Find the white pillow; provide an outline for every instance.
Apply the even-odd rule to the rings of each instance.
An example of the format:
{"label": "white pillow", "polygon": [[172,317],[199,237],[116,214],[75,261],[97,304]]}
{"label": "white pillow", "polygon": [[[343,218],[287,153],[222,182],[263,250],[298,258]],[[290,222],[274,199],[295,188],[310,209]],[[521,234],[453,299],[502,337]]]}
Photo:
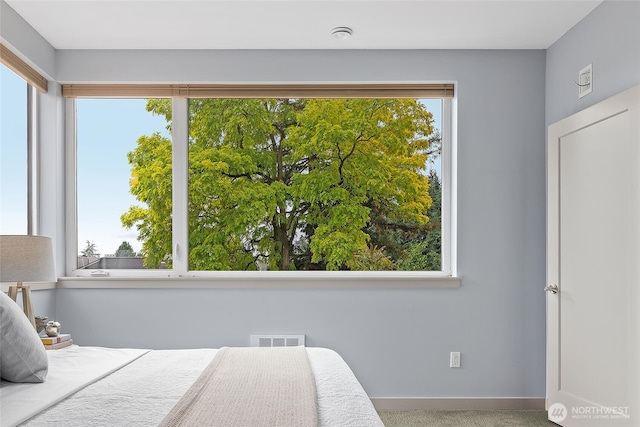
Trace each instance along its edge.
{"label": "white pillow", "polygon": [[48,371],[48,358],[44,347],[37,333],[17,303],[0,291],[0,377],[6,381],[36,383],[45,381]]}

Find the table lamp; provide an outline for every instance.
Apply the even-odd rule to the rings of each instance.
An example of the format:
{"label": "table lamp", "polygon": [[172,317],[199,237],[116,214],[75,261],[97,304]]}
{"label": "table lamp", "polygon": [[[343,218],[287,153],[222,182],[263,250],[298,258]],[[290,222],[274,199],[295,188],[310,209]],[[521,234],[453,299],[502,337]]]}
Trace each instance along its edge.
{"label": "table lamp", "polygon": [[39,236],[21,235],[0,235],[0,282],[17,282],[9,288],[8,296],[16,301],[18,289],[22,291],[23,305],[24,311],[35,330],[36,326],[33,305],[31,299],[31,287],[23,285],[24,282],[56,282],[53,255],[53,247],[51,238]]}

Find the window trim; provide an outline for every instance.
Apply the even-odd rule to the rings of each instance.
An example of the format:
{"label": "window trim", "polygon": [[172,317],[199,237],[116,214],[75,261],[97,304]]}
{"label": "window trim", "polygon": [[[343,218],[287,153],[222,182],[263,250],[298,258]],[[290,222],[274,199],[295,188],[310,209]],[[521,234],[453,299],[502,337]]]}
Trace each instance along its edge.
{"label": "window trim", "polygon": [[398,272],[379,271],[358,272],[328,271],[302,272],[298,271],[285,272],[275,271],[252,272],[236,271],[217,271],[215,276],[179,277],[124,276],[104,277],[63,277],[58,280],[56,288],[75,289],[115,289],[119,288],[134,289],[346,289],[385,289],[390,287],[411,289],[422,288],[459,288],[461,284],[461,276],[427,276],[419,272],[396,271]]}
{"label": "window trim", "polygon": [[241,85],[219,84],[154,84],[66,84],[62,86],[62,97],[78,98],[450,98],[454,97],[454,83],[406,83],[392,84],[388,83],[362,84],[245,84]]}
{"label": "window trim", "polygon": [[[131,95],[134,89],[138,90],[136,96],[127,96],[122,92],[112,91],[110,96],[97,96],[100,86],[113,89],[113,85],[64,85],[65,107],[66,195],[65,199],[66,214],[65,247],[67,279],[80,278],[114,284],[128,279],[165,278],[170,281],[177,278],[211,279],[239,281],[243,279],[277,281],[284,279],[309,280],[352,279],[356,281],[378,279],[388,282],[412,282],[416,280],[425,282],[420,287],[459,287],[456,257],[456,187],[456,141],[455,136],[456,98],[453,94],[453,84],[447,84],[451,89],[450,96],[420,96],[414,93],[410,98],[442,98],[442,104],[442,245],[442,270],[406,272],[397,271],[368,273],[362,272],[268,272],[193,271],[188,269],[188,236],[188,97],[172,97],[172,136],[173,222],[172,227],[173,269],[151,270],[85,270],[77,269],[77,143],[77,120],[76,97],[100,98],[104,97],[121,98],[159,97],[151,93],[142,94],[139,90],[141,86],[167,86],[160,85],[115,85]],[[83,95],[79,92],[69,92],[71,86],[77,90],[79,86],[91,86],[90,95]],[[355,90],[343,92],[341,97],[353,97],[359,85],[347,85]],[[373,85],[361,85],[367,88],[359,97],[377,97],[369,91]],[[282,97],[283,93],[273,91],[269,97]],[[248,87],[265,88],[269,85],[248,85]],[[223,97],[239,97],[230,92]],[[322,87],[322,85],[308,85],[307,88]],[[229,88],[237,88],[242,86],[234,85]],[[267,97],[255,95],[246,97]],[[394,84],[384,84],[388,88]],[[431,84],[422,84],[423,88]]]}
{"label": "window trim", "polygon": [[46,93],[48,92],[48,80],[35,70],[3,44],[0,42],[0,62],[10,69],[23,79],[30,85],[35,87],[40,91]]}

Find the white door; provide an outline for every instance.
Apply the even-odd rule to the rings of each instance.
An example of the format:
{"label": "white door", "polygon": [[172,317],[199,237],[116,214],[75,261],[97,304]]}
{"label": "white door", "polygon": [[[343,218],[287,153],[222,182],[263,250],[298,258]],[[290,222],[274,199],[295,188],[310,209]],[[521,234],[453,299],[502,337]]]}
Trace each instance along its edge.
{"label": "white door", "polygon": [[638,368],[640,359],[640,202],[640,85],[550,126],[548,135],[547,194],[547,394],[548,419],[565,427],[584,426],[640,426],[640,376]]}

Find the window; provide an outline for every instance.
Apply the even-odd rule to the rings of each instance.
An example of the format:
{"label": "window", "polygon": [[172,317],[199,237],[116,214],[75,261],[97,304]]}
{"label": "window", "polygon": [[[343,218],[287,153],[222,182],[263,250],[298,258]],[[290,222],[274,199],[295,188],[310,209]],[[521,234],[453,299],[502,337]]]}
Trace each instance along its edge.
{"label": "window", "polygon": [[[439,183],[439,140],[432,114],[423,100],[409,99],[224,98],[220,99],[189,99],[189,270],[352,270],[441,270]],[[428,166],[436,167],[430,175]]]}
{"label": "window", "polygon": [[[155,238],[159,228],[171,234],[171,139],[164,120],[146,111],[145,105],[168,100],[120,99],[78,99],[76,106],[77,130],[76,134],[77,226],[77,268],[88,270],[145,269],[145,257],[140,241],[145,241],[160,258],[150,261],[155,268],[165,268],[171,253],[171,239],[159,241]],[[140,188],[138,178],[131,173],[130,162],[144,165],[154,181],[145,188]],[[138,224],[137,218],[147,209],[153,210],[154,214],[167,213],[162,224],[155,224],[156,230],[145,224]],[[133,158],[135,147],[146,147],[149,151],[147,158]],[[144,205],[137,198],[144,198]],[[169,102],[168,114],[172,113]]]}
{"label": "window", "polygon": [[37,131],[37,91],[47,92],[48,84],[47,80],[0,42],[0,117],[0,234],[38,234],[37,208],[38,192],[38,169],[36,164],[38,156]]}
{"label": "window", "polygon": [[0,223],[0,234],[29,234],[28,190],[29,165],[28,158],[28,128],[29,124],[27,103],[28,97],[28,85],[25,81],[2,64],[0,72],[1,89],[0,120],[0,210],[1,214]]}
{"label": "window", "polygon": [[115,255],[130,254],[139,264],[90,264],[88,259],[71,266],[77,276],[101,270],[118,275],[119,269],[162,269],[171,276],[219,271],[289,270],[414,271],[444,275],[451,275],[451,95],[439,96],[392,96],[375,88],[351,98],[341,98],[342,91],[311,90],[313,97],[267,87],[236,98],[227,93],[199,98],[198,88],[153,88],[171,92],[166,98],[138,99],[72,98],[114,91],[140,97],[152,92],[149,87],[92,88],[83,94],[81,86],[65,87],[70,108],[77,108],[77,143],[77,187],[68,193],[77,195],[77,254],[100,253],[100,244],[111,248],[98,258],[124,258]]}

